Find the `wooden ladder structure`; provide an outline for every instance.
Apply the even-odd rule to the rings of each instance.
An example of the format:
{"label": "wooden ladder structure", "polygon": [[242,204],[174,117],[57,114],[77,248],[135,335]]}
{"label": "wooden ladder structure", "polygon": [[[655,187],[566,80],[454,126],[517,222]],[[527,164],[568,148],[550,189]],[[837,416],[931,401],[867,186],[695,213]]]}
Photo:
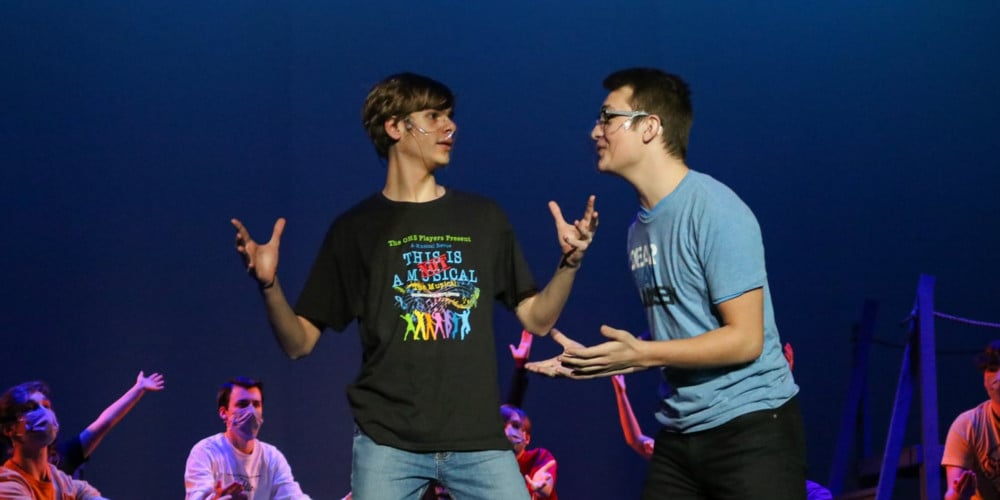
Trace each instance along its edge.
{"label": "wooden ladder structure", "polygon": [[[850,492],[843,492],[851,459],[851,447],[858,446],[857,456],[871,458],[867,405],[867,376],[869,352],[872,343],[877,305],[874,301],[866,300],[855,340],[851,378],[843,412],[830,477],[829,486],[835,498],[842,500],[859,500],[864,499],[891,500],[897,476],[902,469],[917,469],[919,473],[921,500],[938,500],[943,497],[940,463],[943,451],[938,432],[938,409],[934,325],[934,276],[920,275],[914,309],[910,319],[910,329],[904,350],[889,428],[881,460],[873,462],[879,466],[877,487]],[[903,441],[915,392],[918,396],[921,420],[920,445],[904,449]]]}

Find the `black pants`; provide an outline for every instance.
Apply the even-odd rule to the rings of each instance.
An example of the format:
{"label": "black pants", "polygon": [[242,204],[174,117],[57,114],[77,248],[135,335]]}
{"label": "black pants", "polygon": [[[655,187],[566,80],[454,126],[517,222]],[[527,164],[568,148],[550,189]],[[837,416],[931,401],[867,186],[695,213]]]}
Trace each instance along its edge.
{"label": "black pants", "polygon": [[800,409],[795,397],[777,409],[753,412],[736,418],[718,427],[704,431],[685,434],[661,430],[656,439],[654,452],[642,496],[643,500],[735,499],[746,500],[802,500],[806,498],[805,481],[806,468],[804,432]]}

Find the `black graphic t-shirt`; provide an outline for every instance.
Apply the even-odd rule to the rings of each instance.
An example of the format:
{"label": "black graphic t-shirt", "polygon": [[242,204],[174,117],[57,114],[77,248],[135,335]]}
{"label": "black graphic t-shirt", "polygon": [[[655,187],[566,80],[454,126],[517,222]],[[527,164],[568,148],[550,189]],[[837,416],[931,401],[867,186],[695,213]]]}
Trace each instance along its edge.
{"label": "black graphic t-shirt", "polygon": [[297,314],[340,332],[354,320],[358,320],[363,353],[361,372],[347,391],[356,424],[377,443],[413,451],[465,451],[489,449],[509,449],[499,414],[493,327],[494,300],[511,309],[538,290],[505,213],[494,203],[484,197],[449,190],[441,198],[425,203],[392,202],[379,193],[358,204],[333,221],[295,308]]}

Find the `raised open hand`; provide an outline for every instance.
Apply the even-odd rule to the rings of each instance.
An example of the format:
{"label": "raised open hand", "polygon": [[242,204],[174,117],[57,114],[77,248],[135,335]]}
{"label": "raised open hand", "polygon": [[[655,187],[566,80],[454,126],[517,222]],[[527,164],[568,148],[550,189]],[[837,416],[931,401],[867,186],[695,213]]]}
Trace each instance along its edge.
{"label": "raised open hand", "polygon": [[530,355],[530,353],[534,335],[526,330],[522,330],[520,342],[516,348],[513,344],[509,344],[510,351],[516,367],[522,368]]}
{"label": "raised open hand", "polygon": [[598,212],[594,209],[595,201],[595,196],[591,195],[588,199],[582,219],[576,220],[571,224],[566,221],[558,204],[554,201],[549,201],[549,207],[554,220],[563,256],[560,267],[577,267],[581,263],[584,254],[592,241],[598,225]]}
{"label": "raised open hand", "polygon": [[525,480],[528,485],[530,490],[533,494],[545,488],[548,484],[554,480],[550,470],[556,466],[556,461],[553,459],[540,468],[532,475],[524,475]]}
{"label": "raised open hand", "polygon": [[140,371],[137,376],[136,383],[137,387],[145,391],[161,391],[164,387],[164,378],[162,374],[158,373],[153,373],[148,377],[145,376],[143,371]]}
{"label": "raised open hand", "polygon": [[280,241],[286,222],[284,218],[280,218],[275,222],[271,238],[266,244],[262,245],[254,241],[245,227],[239,220],[234,218],[230,221],[236,229],[235,246],[237,251],[243,258],[247,273],[254,278],[262,289],[270,288],[275,282],[278,263],[278,252]]}
{"label": "raised open hand", "polygon": [[546,360],[535,362],[529,362],[525,364],[525,368],[530,371],[551,377],[562,376],[572,376],[572,369],[563,366],[559,359],[571,350],[584,349],[585,346],[573,340],[557,329],[553,328],[549,336],[563,347],[563,353],[555,357]]}
{"label": "raised open hand", "polygon": [[645,369],[642,363],[643,358],[642,345],[644,341],[638,339],[627,331],[604,325],[600,328],[601,334],[609,340],[592,347],[577,349],[568,349],[558,358],[565,368],[570,369],[572,378],[590,378],[618,374],[623,374]]}

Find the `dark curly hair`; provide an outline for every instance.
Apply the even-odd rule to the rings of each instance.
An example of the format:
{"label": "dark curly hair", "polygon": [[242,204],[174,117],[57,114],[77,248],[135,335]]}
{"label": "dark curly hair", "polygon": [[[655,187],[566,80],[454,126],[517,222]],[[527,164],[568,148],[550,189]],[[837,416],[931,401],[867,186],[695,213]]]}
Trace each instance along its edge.
{"label": "dark curly hair", "polygon": [[987,345],[983,352],[979,353],[976,357],[975,360],[977,367],[981,372],[992,371],[997,371],[1000,367],[1000,340],[994,340]]}

